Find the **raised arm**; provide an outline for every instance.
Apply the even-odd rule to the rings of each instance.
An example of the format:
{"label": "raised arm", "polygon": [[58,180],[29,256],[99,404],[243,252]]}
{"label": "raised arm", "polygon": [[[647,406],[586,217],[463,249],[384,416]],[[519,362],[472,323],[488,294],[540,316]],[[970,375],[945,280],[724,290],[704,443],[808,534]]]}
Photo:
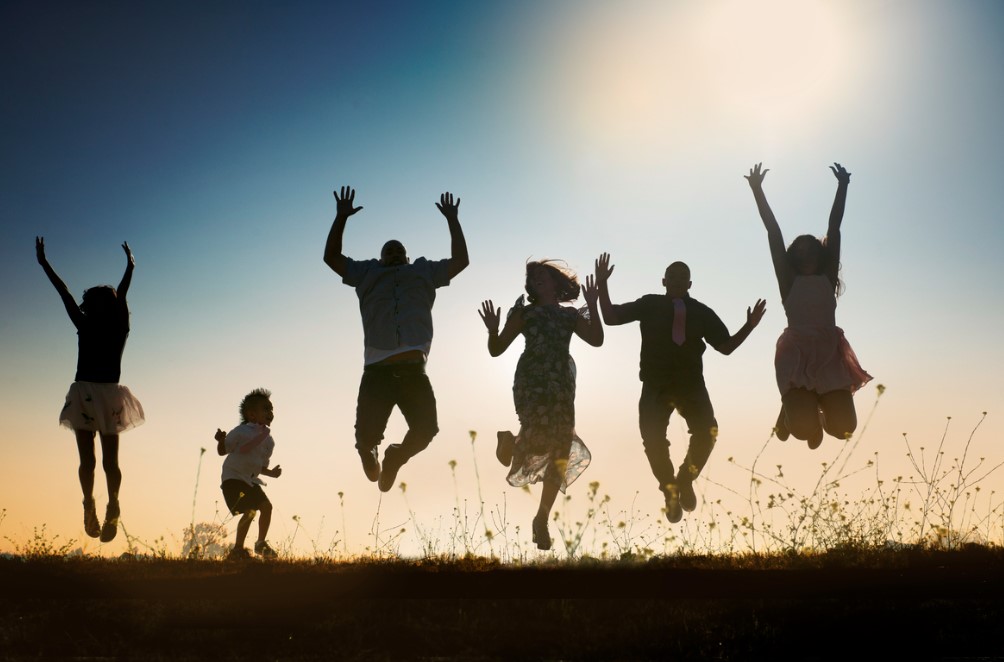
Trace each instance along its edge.
{"label": "raised arm", "polygon": [[839,182],[829,219],[827,233],[827,251],[830,256],[826,274],[835,287],[838,281],[841,240],[840,227],[844,213],[848,186],[850,177],[850,173],[838,163],[834,163],[830,168]]}
{"label": "raised arm", "polygon": [[333,192],[336,202],[336,216],[334,220],[327,239],[324,254],[324,262],[340,276],[344,277],[347,264],[346,257],[342,252],[342,246],[344,230],[349,217],[362,209],[362,206],[354,207],[354,201],[355,191],[349,186],[341,186],[341,196],[338,191]]}
{"label": "raised arm", "polygon": [[619,306],[612,304],[610,299],[608,287],[608,280],[614,269],[610,264],[610,258],[609,254],[604,252],[595,262],[595,281],[598,292],[598,302],[602,317],[604,323],[608,325],[618,325],[622,323],[619,317],[618,310]]}
{"label": "raised arm", "polygon": [[575,333],[586,342],[595,347],[603,345],[604,335],[603,326],[597,307],[598,291],[593,274],[586,277],[586,282],[583,293],[589,313],[588,319],[580,315],[577,320]]}
{"label": "raised arm", "polygon": [[459,210],[460,198],[457,197],[455,203],[452,193],[446,192],[441,195],[440,202],[435,205],[447,220],[451,239],[451,255],[448,272],[450,280],[466,268],[469,264],[469,256],[466,241],[459,220]]}
{"label": "raised arm", "polygon": [[479,314],[489,333],[487,347],[491,356],[496,357],[502,354],[522,331],[523,323],[522,309],[517,308],[509,316],[501,333],[499,331],[500,318],[501,310],[495,308],[492,300],[486,300],[482,304]]}
{"label": "raised arm", "polygon": [[782,300],[786,298],[794,279],[794,275],[788,262],[782,233],[774,215],[766,199],[762,186],[763,181],[768,169],[761,170],[761,164],[757,163],[750,171],[749,175],[744,176],[748,181],[754,196],[760,216],[768,234],[768,242],[772,260]]}
{"label": "raised arm", "polygon": [[122,246],[127,258],[127,263],[125,271],[116,292],[117,298],[121,301],[125,301],[127,292],[131,284],[132,276],[135,264],[135,260],[127,242],[123,242]]}
{"label": "raised arm", "polygon": [[766,310],[766,301],[759,298],[755,305],[751,308],[747,308],[747,321],[740,329],[720,346],[716,347],[716,350],[726,355],[730,354],[743,343],[753,330],[760,322]]}
{"label": "raised arm", "polygon": [[48,263],[45,253],[44,238],[40,237],[36,237],[36,256],[39,263],[56,290],[71,320],[75,327],[79,328],[84,320],[83,314],[65,284]]}

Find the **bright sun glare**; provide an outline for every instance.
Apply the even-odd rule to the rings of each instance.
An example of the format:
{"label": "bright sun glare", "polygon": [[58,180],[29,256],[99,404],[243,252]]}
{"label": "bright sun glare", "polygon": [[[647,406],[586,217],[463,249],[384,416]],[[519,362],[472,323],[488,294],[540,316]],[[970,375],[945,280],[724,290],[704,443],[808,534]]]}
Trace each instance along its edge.
{"label": "bright sun glare", "polygon": [[844,86],[842,78],[850,48],[838,5],[814,0],[766,0],[756,3],[739,0],[674,6],[658,3],[622,12],[604,9],[567,28],[558,71],[547,83],[551,93],[564,110],[563,118],[579,140],[585,135],[594,147],[639,157],[645,151],[685,139],[699,123],[749,113],[790,122],[818,113]]}
{"label": "bright sun glare", "polygon": [[773,0],[755,3],[733,0],[708,6],[705,15],[698,20],[697,45],[702,49],[709,79],[715,83],[723,99],[744,106],[754,106],[771,112],[806,112],[839,88],[842,56],[848,47],[842,33],[840,17],[835,4],[811,0]]}

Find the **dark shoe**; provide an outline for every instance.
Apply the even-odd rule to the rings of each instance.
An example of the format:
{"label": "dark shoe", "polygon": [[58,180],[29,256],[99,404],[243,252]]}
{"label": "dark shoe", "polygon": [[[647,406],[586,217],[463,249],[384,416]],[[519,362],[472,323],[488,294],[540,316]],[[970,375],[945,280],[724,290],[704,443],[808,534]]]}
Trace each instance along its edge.
{"label": "dark shoe", "polygon": [[265,558],[273,559],[277,557],[277,553],[272,549],[266,541],[259,541],[255,543],[254,548],[255,554]]}
{"label": "dark shoe", "polygon": [[397,454],[392,454],[390,448],[384,456],[382,469],[379,476],[378,487],[381,492],[388,492],[394,485],[399,470],[405,461],[397,459]]}
{"label": "dark shoe", "polygon": [[549,534],[547,520],[538,520],[536,517],[532,522],[532,539],[539,550],[550,550],[552,546],[552,540]]}
{"label": "dark shoe", "polygon": [[682,480],[678,482],[679,498],[679,503],[682,509],[687,512],[692,512],[696,509],[697,503],[697,498],[693,486],[693,481],[687,480]]}
{"label": "dark shoe", "polygon": [[106,509],[105,520],[101,528],[100,535],[100,541],[104,543],[109,542],[115,538],[117,533],[117,529],[120,513],[120,508],[118,502],[110,502]]}
{"label": "dark shoe", "polygon": [[250,554],[246,548],[242,547],[236,547],[236,546],[232,548],[227,557],[228,560],[233,560],[238,561],[243,560],[247,560],[251,558]]}
{"label": "dark shoe", "polygon": [[669,522],[674,524],[681,521],[683,514],[681,503],[679,487],[675,484],[669,484],[664,488],[665,502],[665,508],[666,516]]}
{"label": "dark shoe", "polygon": [[84,519],[85,533],[90,537],[95,538],[99,537],[101,530],[101,525],[96,514],[96,507],[94,499],[90,498],[83,501],[84,513]]}
{"label": "dark shoe", "polygon": [[499,431],[497,434],[498,442],[496,452],[496,456],[500,463],[505,466],[510,466],[512,460],[515,437],[510,431]]}
{"label": "dark shoe", "polygon": [[785,411],[783,405],[782,406],[774,427],[775,436],[781,441],[785,441],[790,437],[790,432],[787,426]]}
{"label": "dark shoe", "polygon": [[372,482],[376,482],[380,479],[381,473],[381,466],[378,457],[378,449],[375,447],[368,450],[359,450],[358,452],[361,459],[366,477]]}

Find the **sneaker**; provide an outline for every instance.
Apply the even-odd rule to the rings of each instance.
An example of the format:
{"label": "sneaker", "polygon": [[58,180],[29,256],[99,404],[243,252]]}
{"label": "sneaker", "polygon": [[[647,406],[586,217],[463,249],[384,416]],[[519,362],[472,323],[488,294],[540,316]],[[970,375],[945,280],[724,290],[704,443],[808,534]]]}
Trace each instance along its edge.
{"label": "sneaker", "polygon": [[247,560],[251,558],[250,554],[246,548],[234,546],[228,554],[227,557],[228,560],[233,560],[237,561],[242,560]]}
{"label": "sneaker", "polygon": [[697,505],[697,498],[693,486],[693,481],[689,480],[681,480],[678,485],[679,493],[679,504],[684,511],[691,512],[695,510]]}
{"label": "sneaker", "polygon": [[105,543],[109,542],[115,538],[117,533],[117,527],[120,515],[120,509],[118,501],[108,503],[106,510],[105,520],[101,528],[99,538],[101,542]]}
{"label": "sneaker", "polygon": [[96,538],[101,534],[101,525],[97,517],[96,510],[95,500],[91,498],[83,500],[84,514],[84,522],[85,532],[89,537]]}
{"label": "sneaker", "polygon": [[255,554],[264,558],[276,558],[277,554],[266,541],[259,541],[255,543],[254,548]]}
{"label": "sneaker", "polygon": [[391,455],[390,448],[388,452],[384,454],[383,464],[378,481],[378,487],[381,492],[388,492],[394,485],[398,471],[405,461],[395,459],[395,455]]}
{"label": "sneaker", "polygon": [[511,432],[507,431],[499,431],[497,434],[498,442],[496,452],[496,457],[503,466],[510,466],[512,461],[515,438]]}
{"label": "sneaker", "polygon": [[668,484],[664,490],[665,498],[665,508],[666,516],[669,522],[674,524],[681,521],[683,514],[680,497],[680,488],[675,484]]}
{"label": "sneaker", "polygon": [[371,482],[375,482],[379,480],[381,475],[381,466],[378,457],[378,449],[375,447],[368,450],[359,450],[358,452],[361,459],[364,471],[366,476]]}

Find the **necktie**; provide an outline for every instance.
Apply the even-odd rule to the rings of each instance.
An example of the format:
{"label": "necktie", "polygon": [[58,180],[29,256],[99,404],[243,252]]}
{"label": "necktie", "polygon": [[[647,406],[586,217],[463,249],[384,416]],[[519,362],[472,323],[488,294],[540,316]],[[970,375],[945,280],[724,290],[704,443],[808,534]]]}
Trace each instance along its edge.
{"label": "necktie", "polygon": [[672,339],[676,345],[681,345],[685,342],[686,311],[684,301],[680,298],[673,299],[674,307],[674,316],[672,332]]}

